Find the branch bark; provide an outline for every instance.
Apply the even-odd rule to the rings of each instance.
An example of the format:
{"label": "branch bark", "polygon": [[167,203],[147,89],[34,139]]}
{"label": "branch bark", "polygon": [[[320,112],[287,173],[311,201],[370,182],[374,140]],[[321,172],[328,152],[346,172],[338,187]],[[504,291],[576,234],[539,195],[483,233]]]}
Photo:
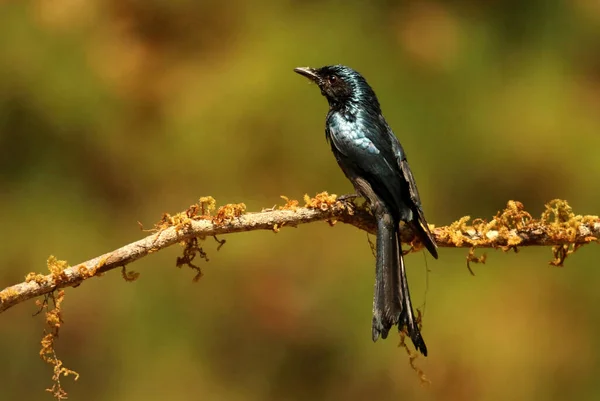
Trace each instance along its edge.
{"label": "branch bark", "polygon": [[[25,281],[6,288],[0,292],[0,313],[21,302],[50,293],[59,288],[77,286],[83,281],[118,267],[122,267],[147,255],[172,245],[198,238],[257,230],[271,230],[277,232],[282,228],[319,221],[327,221],[332,225],[339,221],[375,234],[375,222],[368,210],[348,202],[336,200],[335,196],[321,194],[307,201],[307,207],[296,207],[297,202],[291,201],[280,210],[267,210],[255,213],[242,213],[238,205],[227,205],[219,209],[214,217],[196,214],[201,206],[193,205],[188,211],[162,221],[156,232],[140,240],[76,265],[62,268],[50,267],[51,275],[30,274]],[[460,219],[449,226],[434,228],[433,232],[439,247],[486,248],[502,248],[506,250],[522,246],[532,246],[536,245],[575,248],[600,238],[600,221],[597,216],[575,216],[570,213],[570,219],[560,215],[561,210],[555,210],[555,221],[532,219],[519,202],[510,201],[505,211],[501,212],[489,222],[477,219],[467,226],[468,217]],[[420,245],[409,228],[404,227],[402,231],[402,241],[411,244],[414,250],[420,250]]]}

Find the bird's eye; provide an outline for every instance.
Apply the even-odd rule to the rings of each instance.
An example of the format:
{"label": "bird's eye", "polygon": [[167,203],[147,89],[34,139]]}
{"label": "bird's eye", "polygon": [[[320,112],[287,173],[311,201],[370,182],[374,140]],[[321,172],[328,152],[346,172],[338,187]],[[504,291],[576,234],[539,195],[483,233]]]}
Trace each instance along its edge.
{"label": "bird's eye", "polygon": [[329,76],[328,79],[329,83],[332,84],[336,83],[338,79],[337,76],[333,75],[331,76]]}

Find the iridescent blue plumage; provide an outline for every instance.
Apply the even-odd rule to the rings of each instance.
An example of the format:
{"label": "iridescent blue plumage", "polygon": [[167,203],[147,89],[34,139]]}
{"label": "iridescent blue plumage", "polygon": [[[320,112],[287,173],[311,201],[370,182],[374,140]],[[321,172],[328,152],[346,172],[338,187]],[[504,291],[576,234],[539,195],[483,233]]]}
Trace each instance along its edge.
{"label": "iridescent blue plumage", "polygon": [[380,105],[373,90],[359,73],[346,66],[336,65],[317,69],[299,68],[294,70],[318,84],[330,107],[326,120],[326,138],[339,165],[359,194],[368,200],[378,225],[377,240],[376,280],[373,309],[372,337],[375,342],[379,336],[386,338],[391,327],[397,324],[399,329],[406,328],[416,348],[427,356],[427,350],[413,314],[400,241],[399,223],[403,221],[412,228],[431,254],[437,259],[437,247],[425,220],[417,188],[402,147],[381,113]]}

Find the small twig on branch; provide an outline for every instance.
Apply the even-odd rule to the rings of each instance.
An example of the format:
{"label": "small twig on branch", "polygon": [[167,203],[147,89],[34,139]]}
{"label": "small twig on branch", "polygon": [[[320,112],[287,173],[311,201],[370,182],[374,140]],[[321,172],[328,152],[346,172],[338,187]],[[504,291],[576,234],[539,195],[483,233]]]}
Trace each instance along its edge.
{"label": "small twig on branch", "polygon": [[[87,279],[128,264],[147,255],[177,243],[186,243],[192,239],[257,230],[270,230],[277,232],[283,228],[319,221],[327,221],[332,225],[340,221],[371,233],[375,232],[375,221],[367,209],[346,201],[337,201],[336,196],[323,193],[313,198],[305,197],[305,207],[298,207],[298,202],[284,198],[288,202],[285,206],[255,213],[245,213],[245,205],[226,205],[218,209],[213,217],[209,214],[214,208],[214,198],[202,198],[199,204],[193,205],[186,211],[173,216],[165,215],[152,234],[140,240],[82,263],[68,267],[55,263],[49,264],[51,275],[29,274],[24,282],[6,288],[0,292],[0,313],[19,303],[51,292],[59,288],[77,285]],[[432,229],[439,247],[488,248],[516,249],[521,246],[554,246],[555,264],[560,265],[566,256],[582,245],[597,240],[600,236],[600,221],[597,216],[575,216],[566,202],[555,200],[546,205],[546,210],[540,219],[533,219],[519,202],[510,201],[506,209],[498,214],[489,222],[477,218],[468,226],[469,217],[462,218],[448,226]],[[401,232],[403,242],[411,244],[414,251],[422,248],[408,228]],[[124,277],[135,277],[135,273],[124,272]]]}

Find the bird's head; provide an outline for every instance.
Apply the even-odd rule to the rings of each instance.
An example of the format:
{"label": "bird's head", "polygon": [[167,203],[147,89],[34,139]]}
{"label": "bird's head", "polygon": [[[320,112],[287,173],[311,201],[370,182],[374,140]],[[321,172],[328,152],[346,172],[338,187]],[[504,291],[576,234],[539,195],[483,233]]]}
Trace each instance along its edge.
{"label": "bird's head", "polygon": [[342,107],[351,103],[360,103],[366,106],[380,108],[375,93],[363,77],[357,72],[349,67],[341,65],[334,65],[319,68],[301,67],[293,69],[295,72],[306,77],[317,84],[321,91],[322,95],[326,97],[331,107],[334,108]]}

